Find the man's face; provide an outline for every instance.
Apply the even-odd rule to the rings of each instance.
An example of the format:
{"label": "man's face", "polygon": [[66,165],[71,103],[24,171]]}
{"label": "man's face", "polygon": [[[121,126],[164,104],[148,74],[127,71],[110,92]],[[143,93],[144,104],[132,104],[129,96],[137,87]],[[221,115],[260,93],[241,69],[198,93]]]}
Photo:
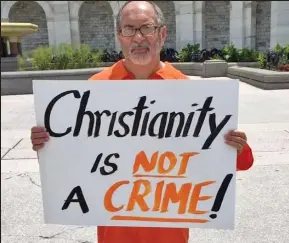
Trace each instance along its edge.
{"label": "man's face", "polygon": [[157,23],[155,13],[153,7],[149,3],[145,2],[132,2],[126,6],[123,10],[121,17],[121,21],[120,25],[121,29],[121,33],[118,33],[118,39],[120,43],[125,58],[138,65],[146,65],[150,63],[154,60],[158,58],[166,37],[166,27],[160,28]]}

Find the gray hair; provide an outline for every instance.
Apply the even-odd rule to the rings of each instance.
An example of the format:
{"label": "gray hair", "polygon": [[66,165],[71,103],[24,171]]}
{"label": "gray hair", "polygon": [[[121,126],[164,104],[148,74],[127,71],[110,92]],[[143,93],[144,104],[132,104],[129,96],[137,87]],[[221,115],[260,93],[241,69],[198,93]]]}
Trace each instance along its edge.
{"label": "gray hair", "polygon": [[[156,17],[157,24],[160,26],[166,25],[165,24],[165,19],[162,10],[158,7],[157,3],[156,5],[153,1],[145,1],[147,2],[152,5],[152,6],[154,9]],[[116,20],[116,28],[118,32],[119,32],[121,28],[120,25],[120,21],[122,12],[125,7],[131,2],[134,2],[132,1],[127,1],[120,9],[117,15]]]}

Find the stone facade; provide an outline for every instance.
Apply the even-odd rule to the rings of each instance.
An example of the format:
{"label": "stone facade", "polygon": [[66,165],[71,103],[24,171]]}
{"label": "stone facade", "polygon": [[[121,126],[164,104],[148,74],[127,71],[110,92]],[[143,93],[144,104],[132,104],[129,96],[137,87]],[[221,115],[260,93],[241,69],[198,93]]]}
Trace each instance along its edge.
{"label": "stone facade", "polygon": [[47,26],[46,17],[45,13],[42,8],[38,3],[32,1],[30,2],[26,1],[22,1],[14,4],[10,10],[9,14],[9,18],[10,22],[27,22],[32,23],[38,25],[39,31],[35,33],[27,35],[21,40],[22,48],[22,52],[24,53],[29,50],[36,48],[38,46],[45,45],[49,45],[48,38],[48,33]]}
{"label": "stone facade", "polygon": [[114,50],[115,46],[114,33],[114,27],[113,12],[108,2],[104,1],[85,1],[82,5],[79,11],[79,19],[80,39],[81,43],[89,44],[92,48]]}
{"label": "stone facade", "polygon": [[[289,43],[289,1],[282,1],[218,1],[156,1],[164,13],[168,28],[168,37],[165,45],[179,50],[189,43],[192,44],[199,43],[202,49],[220,48],[232,41],[237,48],[249,47],[259,50],[266,50],[273,47],[278,43],[282,45]],[[31,2],[1,1],[1,21],[30,22],[39,26],[39,33],[25,37],[22,43],[24,50],[30,49],[42,44],[57,45],[64,42],[77,46],[81,43],[87,43],[93,48],[120,50],[115,31],[115,18],[120,8],[126,1],[37,1]]]}
{"label": "stone facade", "polygon": [[205,22],[205,47],[208,49],[216,48],[219,49],[229,44],[230,36],[230,11],[229,7],[230,3],[229,1],[205,1],[205,17],[204,15]]}
{"label": "stone facade", "polygon": [[165,20],[168,27],[168,35],[165,45],[168,48],[172,48],[176,49],[176,26],[175,9],[173,1],[155,1],[155,2],[159,7],[162,11],[164,15]]}
{"label": "stone facade", "polygon": [[262,1],[257,3],[256,8],[256,49],[259,51],[263,51],[267,50],[270,46],[270,29],[271,9],[271,1]]}

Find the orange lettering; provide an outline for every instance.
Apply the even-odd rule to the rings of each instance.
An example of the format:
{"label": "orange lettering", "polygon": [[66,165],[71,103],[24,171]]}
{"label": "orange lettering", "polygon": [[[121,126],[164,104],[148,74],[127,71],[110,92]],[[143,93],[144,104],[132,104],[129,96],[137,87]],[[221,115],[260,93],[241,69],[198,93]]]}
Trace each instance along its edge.
{"label": "orange lettering", "polygon": [[203,186],[207,186],[211,184],[215,183],[215,181],[208,181],[206,182],[200,183],[195,185],[194,189],[191,196],[191,199],[188,211],[189,213],[198,214],[204,214],[208,212],[209,211],[205,211],[197,210],[197,205],[199,200],[207,200],[213,197],[211,196],[200,196],[200,193]]}
{"label": "orange lettering", "polygon": [[[135,203],[137,203],[143,212],[144,211],[148,211],[149,209],[149,208],[144,199],[151,191],[151,185],[149,181],[147,180],[137,180],[136,182],[135,180],[133,187],[126,210],[128,211],[132,211],[134,209]],[[145,190],[141,195],[140,191],[139,193],[141,185],[144,185],[145,189]]]}
{"label": "orange lettering", "polygon": [[186,173],[187,165],[190,157],[196,155],[200,153],[194,152],[186,152],[188,153],[184,153],[179,156],[182,156],[183,157],[181,161],[181,162],[178,174],[179,176]]}
{"label": "orange lettering", "polygon": [[164,185],[164,181],[159,182],[157,183],[157,187],[155,193],[155,195],[154,206],[152,210],[155,211],[159,211],[162,197],[162,193]]}
{"label": "orange lettering", "polygon": [[138,171],[140,166],[142,166],[145,172],[150,172],[155,168],[157,161],[158,156],[158,152],[155,152],[152,156],[151,161],[149,162],[145,152],[143,151],[141,151],[141,152],[137,154],[133,168],[133,174],[134,174]]}
{"label": "orange lettering", "polygon": [[115,207],[112,203],[112,198],[113,194],[117,188],[118,189],[121,186],[125,184],[129,184],[129,181],[119,181],[111,186],[106,193],[104,199],[104,205],[107,211],[114,212],[120,211],[124,206],[125,205],[123,205],[119,207]]}
{"label": "orange lettering", "polygon": [[176,191],[176,187],[175,183],[171,183],[166,186],[166,188],[162,204],[161,211],[162,213],[168,211],[168,207],[169,201],[173,201],[171,202],[175,203],[179,202],[179,206],[178,213],[180,214],[184,214],[186,210],[186,206],[187,204],[188,198],[192,185],[191,183],[187,183],[182,185],[180,190],[179,191],[179,192]]}
{"label": "orange lettering", "polygon": [[[175,153],[170,152],[166,152],[162,154],[159,160],[158,167],[158,173],[163,174],[168,174],[175,166],[177,162],[177,159],[175,155],[173,154]],[[169,165],[168,169],[165,169],[164,167],[165,159],[168,158],[169,160]]]}

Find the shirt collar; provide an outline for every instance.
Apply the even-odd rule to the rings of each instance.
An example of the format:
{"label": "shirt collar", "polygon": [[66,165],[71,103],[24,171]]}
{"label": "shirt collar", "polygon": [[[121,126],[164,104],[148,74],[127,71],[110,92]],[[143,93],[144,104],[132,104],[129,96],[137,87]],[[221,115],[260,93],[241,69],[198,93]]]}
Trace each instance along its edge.
{"label": "shirt collar", "polygon": [[[168,62],[164,62],[165,65],[160,69],[157,72],[153,73],[149,79],[177,79],[178,77],[178,73],[177,73],[175,68],[169,63]],[[111,79],[117,80],[130,79],[134,79],[134,75],[133,74],[128,72],[125,67],[123,63],[123,60],[120,60],[112,66],[111,77]]]}

